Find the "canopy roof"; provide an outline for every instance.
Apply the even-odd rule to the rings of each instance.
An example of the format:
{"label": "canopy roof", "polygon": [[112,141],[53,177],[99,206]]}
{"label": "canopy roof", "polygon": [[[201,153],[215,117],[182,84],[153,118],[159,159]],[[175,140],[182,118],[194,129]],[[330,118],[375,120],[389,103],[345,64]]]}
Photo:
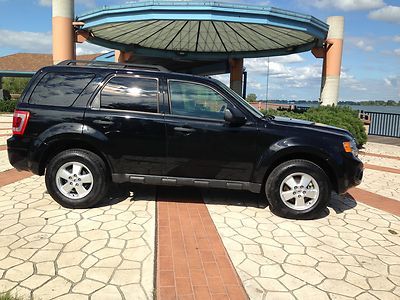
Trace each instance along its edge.
{"label": "canopy roof", "polygon": [[328,25],[314,17],[271,7],[230,4],[211,1],[141,1],[119,6],[105,7],[79,16],[76,21],[85,22],[81,29],[88,31],[91,35],[89,42],[110,48],[135,52],[142,55],[169,57],[183,56],[192,59],[214,59],[275,56],[307,51],[316,46],[321,46],[327,34]]}

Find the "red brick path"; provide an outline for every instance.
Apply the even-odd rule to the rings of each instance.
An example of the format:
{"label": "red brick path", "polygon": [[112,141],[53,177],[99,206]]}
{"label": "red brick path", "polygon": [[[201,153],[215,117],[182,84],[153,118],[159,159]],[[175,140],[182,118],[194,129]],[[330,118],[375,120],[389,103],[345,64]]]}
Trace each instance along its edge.
{"label": "red brick path", "polygon": [[357,188],[351,188],[348,193],[357,201],[382,210],[396,215],[400,216],[400,201],[389,198],[370,192]]}
{"label": "red brick path", "polygon": [[0,172],[0,187],[10,184],[29,177],[33,175],[32,173],[24,171],[20,172],[15,169],[11,169],[3,172]]}
{"label": "red brick path", "polygon": [[[381,154],[372,153],[368,153],[361,151],[360,150],[360,154],[367,156],[375,157],[386,158],[391,159],[400,160],[400,157],[396,156],[385,155]],[[400,153],[399,154],[400,156]]]}
{"label": "red brick path", "polygon": [[365,168],[380,171],[387,172],[391,173],[400,174],[400,169],[391,168],[387,167],[384,167],[376,165],[369,164],[365,163],[364,166]]}
{"label": "red brick path", "polygon": [[225,249],[205,204],[198,192],[179,189],[179,195],[172,189],[161,189],[157,201],[157,277],[156,281],[157,291],[157,299],[238,299],[248,299],[246,293]]}

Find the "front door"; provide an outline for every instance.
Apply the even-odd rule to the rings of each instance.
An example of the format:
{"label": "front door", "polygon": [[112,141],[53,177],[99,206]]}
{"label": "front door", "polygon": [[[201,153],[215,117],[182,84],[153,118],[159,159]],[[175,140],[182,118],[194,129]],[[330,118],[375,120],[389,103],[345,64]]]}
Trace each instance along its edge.
{"label": "front door", "polygon": [[168,83],[168,89],[170,108],[170,114],[165,115],[167,142],[167,166],[166,175],[176,177],[245,181],[249,181],[256,161],[256,146],[257,126],[251,123],[238,127],[233,127],[224,121],[225,110],[234,104],[212,87],[199,83],[188,82],[170,79]]}
{"label": "front door", "polygon": [[163,175],[165,164],[166,151],[164,118],[159,109],[160,105],[159,82],[158,78],[143,77],[136,75],[116,75],[111,78],[97,95],[91,109],[88,109],[85,115],[85,124],[88,130],[96,130],[92,135],[97,135],[97,140],[104,140],[104,144],[100,144],[99,147],[107,147],[103,151],[108,154],[108,158],[112,165],[114,174],[132,174]]}

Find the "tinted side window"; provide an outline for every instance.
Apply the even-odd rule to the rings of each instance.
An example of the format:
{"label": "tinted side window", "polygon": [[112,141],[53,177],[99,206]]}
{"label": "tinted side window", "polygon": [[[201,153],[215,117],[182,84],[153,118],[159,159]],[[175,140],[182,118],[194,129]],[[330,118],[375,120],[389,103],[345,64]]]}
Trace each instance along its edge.
{"label": "tinted side window", "polygon": [[113,77],[107,84],[102,91],[101,96],[101,108],[113,109],[158,113],[158,83],[156,79],[129,77]]}
{"label": "tinted side window", "polygon": [[212,89],[206,86],[198,84],[175,81],[170,81],[169,83],[171,107],[171,113],[175,115],[179,115],[196,117],[212,119],[223,120],[225,111],[227,107],[227,103],[221,95]]}
{"label": "tinted side window", "polygon": [[58,106],[62,106],[64,107],[71,106],[81,93],[94,77],[94,74],[68,73],[48,73],[43,77],[35,88],[29,100],[29,103],[34,104]]}

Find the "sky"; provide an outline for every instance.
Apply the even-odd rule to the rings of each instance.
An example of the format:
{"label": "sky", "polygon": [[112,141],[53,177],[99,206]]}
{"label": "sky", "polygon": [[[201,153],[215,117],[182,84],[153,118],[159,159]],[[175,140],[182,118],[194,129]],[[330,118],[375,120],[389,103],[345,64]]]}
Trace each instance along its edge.
{"label": "sky", "polygon": [[[341,77],[340,100],[360,101],[365,100],[393,100],[400,101],[400,0],[246,0],[228,0],[228,2],[256,5],[267,5],[312,15],[324,21],[328,16],[341,15],[345,17],[345,35],[343,59]],[[22,52],[51,53],[51,0],[0,0],[0,56]],[[310,52],[270,58],[269,63],[270,74],[269,78],[268,99],[303,100],[318,100],[320,91],[322,60],[314,57]],[[245,66],[248,73],[248,93],[255,93],[259,99],[266,99],[267,93],[267,78],[268,60],[265,58],[245,59]],[[118,5],[128,2],[121,0],[75,0],[76,6],[76,15],[107,5]],[[105,49],[89,44],[77,44],[77,54],[96,53]],[[226,83],[228,79],[227,75],[217,76]]]}

